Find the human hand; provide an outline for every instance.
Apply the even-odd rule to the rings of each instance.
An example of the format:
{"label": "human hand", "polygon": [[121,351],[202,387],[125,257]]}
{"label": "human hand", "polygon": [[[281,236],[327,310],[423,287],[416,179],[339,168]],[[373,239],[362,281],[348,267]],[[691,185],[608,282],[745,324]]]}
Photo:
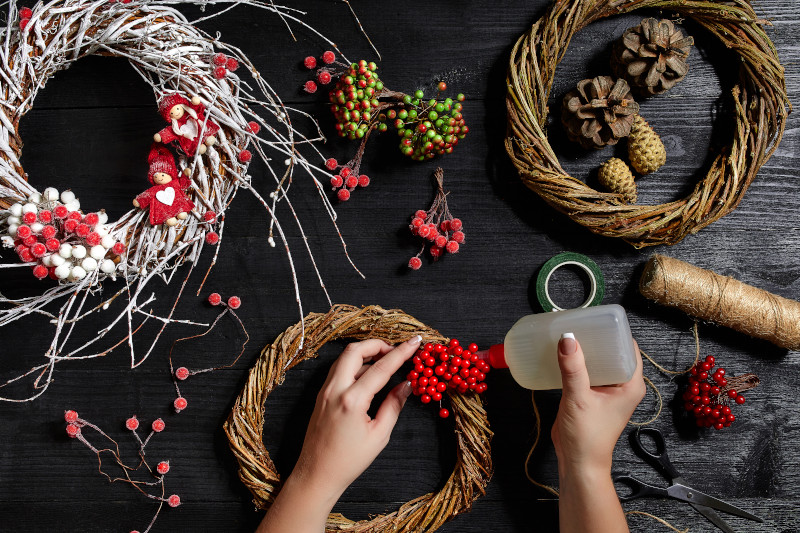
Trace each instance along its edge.
{"label": "human hand", "polygon": [[367,412],[374,397],[386,384],[392,376],[418,349],[421,339],[417,336],[395,347],[376,339],[349,344],[331,368],[327,380],[320,391],[307,431],[301,453],[291,477],[293,482],[302,484],[308,492],[333,505],[342,493],[373,461],[388,443],[392,430],[411,390],[406,381],[393,388],[377,411],[375,418],[371,419]]}
{"label": "human hand", "polygon": [[621,433],[646,391],[642,375],[642,360],[636,343],[637,367],[631,380],[623,385],[591,387],[583,352],[578,342],[572,338],[561,337],[558,347],[558,359],[562,377],[563,392],[557,416],[551,434],[558,459],[560,472],[595,472],[610,473],[613,449]]}

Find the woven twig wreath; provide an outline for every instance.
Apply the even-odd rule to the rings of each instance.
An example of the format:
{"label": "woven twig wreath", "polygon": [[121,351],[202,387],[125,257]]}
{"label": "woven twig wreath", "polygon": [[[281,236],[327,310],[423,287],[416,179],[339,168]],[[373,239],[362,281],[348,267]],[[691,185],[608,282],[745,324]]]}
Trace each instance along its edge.
{"label": "woven twig wreath", "polygon": [[[359,340],[375,338],[394,344],[420,334],[426,342],[445,343],[450,341],[438,332],[399,310],[385,310],[377,306],[361,308],[345,305],[336,305],[328,313],[311,313],[305,317],[305,337],[302,323],[295,324],[279,335],[274,342],[263,350],[224,425],[232,450],[240,466],[239,477],[254,495],[254,502],[258,508],[268,509],[280,487],[280,477],[263,442],[265,403],[270,392],[284,381],[286,372],[304,360],[316,357],[318,350],[329,340],[345,338]],[[456,467],[439,493],[428,493],[404,504],[394,512],[377,516],[372,519],[355,522],[337,513],[330,514],[325,531],[375,532],[379,531],[414,532],[433,531],[456,515],[469,510],[474,500],[483,493],[492,473],[490,442],[492,435],[484,408],[478,395],[451,394],[450,398],[455,422],[458,445]]]}
{"label": "woven twig wreath", "polygon": [[[573,0],[554,2],[546,14],[533,25],[530,31],[519,39],[512,50],[507,78],[509,129],[506,148],[524,183],[551,205],[591,231],[606,236],[623,238],[637,248],[661,244],[676,244],[688,234],[696,232],[734,210],[761,167],[774,152],[783,134],[788,113],[791,109],[785,89],[784,72],[773,44],[764,31],[752,7],[747,0],[712,2],[705,0]],[[718,154],[705,177],[688,196],[680,200],[660,205],[624,205],[621,195],[596,191],[564,171],[550,145],[545,132],[548,110],[547,103],[556,69],[574,35],[590,23],[617,14],[627,13],[640,8],[655,8],[673,11],[696,22],[737,53],[741,61],[739,80],[732,90],[736,122],[733,140]]]}

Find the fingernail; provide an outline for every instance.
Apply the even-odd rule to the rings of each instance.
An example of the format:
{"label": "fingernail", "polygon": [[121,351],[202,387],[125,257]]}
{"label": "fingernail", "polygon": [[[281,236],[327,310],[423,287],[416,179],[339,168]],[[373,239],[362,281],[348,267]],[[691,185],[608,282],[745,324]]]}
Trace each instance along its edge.
{"label": "fingernail", "polygon": [[419,345],[421,342],[422,338],[420,335],[416,335],[407,341],[409,345]]}
{"label": "fingernail", "polygon": [[412,391],[412,386],[410,381],[406,381],[404,384],[403,388],[401,390],[401,395],[406,398],[410,396]]}
{"label": "fingernail", "polygon": [[562,333],[559,343],[559,351],[564,355],[570,355],[576,352],[577,347],[577,343],[574,334],[570,332]]}

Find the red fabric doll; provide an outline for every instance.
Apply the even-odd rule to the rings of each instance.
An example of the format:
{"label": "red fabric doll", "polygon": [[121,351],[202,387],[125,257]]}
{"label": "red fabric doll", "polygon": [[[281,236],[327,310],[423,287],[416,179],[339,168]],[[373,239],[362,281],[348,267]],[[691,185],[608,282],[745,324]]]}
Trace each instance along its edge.
{"label": "red fabric doll", "polygon": [[151,149],[148,159],[149,163],[148,180],[155,185],[136,197],[133,201],[134,206],[144,209],[149,208],[149,222],[154,226],[163,224],[174,226],[187,217],[189,212],[194,208],[193,202],[189,200],[184,191],[192,185],[188,177],[189,169],[184,170],[185,175],[179,177],[173,155],[166,147],[154,144]]}
{"label": "red fabric doll", "polygon": [[204,154],[209,146],[214,144],[216,134],[219,130],[219,126],[210,119],[206,120],[206,109],[197,96],[193,97],[191,102],[176,92],[163,97],[159,103],[159,112],[170,125],[154,135],[154,141],[167,144],[176,140],[180,147],[187,156],[194,157],[197,152]]}

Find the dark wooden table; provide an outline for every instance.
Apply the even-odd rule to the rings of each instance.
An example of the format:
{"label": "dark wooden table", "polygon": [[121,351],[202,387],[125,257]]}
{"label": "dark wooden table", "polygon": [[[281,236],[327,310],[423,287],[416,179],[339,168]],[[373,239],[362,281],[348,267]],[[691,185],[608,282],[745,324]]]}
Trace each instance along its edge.
{"label": "dark wooden table", "polygon": [[[645,301],[635,289],[644,261],[654,252],[666,253],[794,299],[800,288],[800,185],[800,121],[792,114],[781,145],[734,213],[674,247],[637,251],[626,244],[590,234],[557,213],[521,185],[503,150],[506,58],[513,43],[545,9],[546,1],[529,2],[403,2],[355,6],[383,58],[379,72],[389,88],[410,92],[445,80],[453,91],[466,93],[465,116],[472,131],[452,155],[420,165],[402,158],[389,135],[369,143],[364,164],[374,183],[337,208],[347,246],[366,281],[349,268],[334,233],[308,183],[297,182],[294,199],[334,302],[401,308],[449,335],[485,346],[499,341],[516,318],[540,310],[533,295],[536,270],[552,255],[567,250],[589,254],[606,276],[606,303],[620,303],[628,309],[633,331],[642,348],[667,368],[685,368],[695,355],[691,318]],[[196,328],[172,326],[147,362],[134,371],[124,350],[99,360],[61,364],[46,395],[31,403],[0,405],[0,510],[4,532],[144,530],[156,506],[123,483],[110,484],[97,472],[94,454],[64,434],[63,411],[70,408],[109,431],[130,459],[135,449],[122,424],[133,413],[146,422],[162,416],[168,427],[148,448],[149,456],[170,458],[167,492],[181,494],[182,507],[164,510],[153,531],[253,531],[261,517],[240,481],[221,426],[259,350],[298,318],[285,254],[265,245],[266,216],[251,197],[241,192],[229,213],[220,260],[200,297],[194,296],[200,276],[193,276],[177,315],[211,322],[217,312],[202,303],[209,291],[243,296],[241,313],[252,339],[236,367],[189,380],[182,387],[190,408],[175,416],[166,356],[172,339],[198,332]],[[682,384],[645,363],[645,372],[659,387],[668,405],[655,425],[665,433],[673,461],[690,484],[763,516],[763,526],[731,517],[735,530],[792,533],[800,530],[798,442],[800,430],[798,355],[720,327],[700,325],[701,354],[714,354],[730,373],[756,372],[763,384],[749,394],[734,426],[721,432],[694,430],[681,418],[678,398]],[[148,88],[121,59],[89,58],[51,80],[22,124],[25,167],[37,187],[73,188],[88,209],[104,207],[118,217],[146,184],[146,152],[151,134],[162,127]],[[731,121],[729,91],[735,76],[736,58],[693,25],[685,26],[697,39],[688,78],[665,96],[644,101],[641,110],[663,137],[669,153],[666,167],[640,182],[640,202],[661,202],[681,196],[707,168],[711,151],[726,141]],[[557,531],[557,501],[527,482],[522,467],[534,434],[530,395],[500,371],[490,375],[486,400],[493,429],[494,478],[471,512],[441,528],[448,532]],[[412,399],[407,406],[383,455],[345,494],[336,509],[353,518],[366,518],[441,486],[454,464],[452,423],[438,421],[433,410]],[[303,56],[321,54],[324,44],[300,29],[294,43],[278,18],[244,6],[201,25],[244,50],[287,102],[316,115],[331,132],[325,104],[297,90],[308,75],[300,65]],[[317,361],[302,364],[267,401],[266,443],[282,473],[288,473],[296,459],[317,389],[341,346],[329,346]],[[442,164],[452,211],[464,220],[468,240],[459,254],[411,273],[404,266],[418,248],[406,233],[409,216],[432,200],[431,173]],[[582,78],[606,73],[611,41],[639,19],[631,16],[596,23],[577,35],[559,69],[551,108],[557,118],[559,97]],[[784,64],[790,99],[800,97],[800,13],[794,0],[761,0],[755,10],[773,24],[769,30]],[[39,362],[49,331],[42,320],[0,330],[0,369],[8,377]],[[333,37],[351,58],[375,59],[343,3],[299,2],[311,23]],[[179,363],[196,368],[227,362],[243,339],[235,323],[225,320],[204,341],[182,344],[174,354]],[[556,460],[547,435],[557,407],[557,392],[536,394],[544,417],[544,438],[532,461],[532,474],[542,482],[557,483]],[[717,531],[685,504],[660,500],[632,503],[627,509],[647,510],[691,531]],[[552,136],[565,169],[587,179],[612,149],[590,154],[565,143],[556,127]],[[327,306],[306,257],[296,254],[305,310],[324,311]],[[582,302],[585,288],[578,273],[561,269],[552,292],[567,307]],[[657,484],[664,481],[632,454],[624,434],[615,453],[615,471],[631,472]],[[29,274],[3,273],[0,292],[19,294],[42,290]],[[332,139],[324,152],[345,161],[356,146]],[[647,519],[631,518],[632,530],[666,530]],[[651,392],[633,418],[648,419],[655,406]],[[179,284],[157,288],[161,303],[168,302]],[[269,187],[263,173],[255,172],[255,183]],[[295,230],[290,237],[297,251],[302,245]]]}

